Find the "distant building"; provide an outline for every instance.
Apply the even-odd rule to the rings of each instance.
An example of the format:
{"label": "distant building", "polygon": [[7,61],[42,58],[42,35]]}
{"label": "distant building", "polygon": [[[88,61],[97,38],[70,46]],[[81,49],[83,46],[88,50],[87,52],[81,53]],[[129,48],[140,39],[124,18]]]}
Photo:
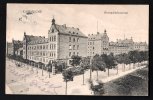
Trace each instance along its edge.
{"label": "distant building", "polygon": [[6,47],[7,47],[6,50],[7,53],[5,54],[9,55],[13,55],[13,43],[11,43],[7,42]]}
{"label": "distant building", "polygon": [[88,38],[88,47],[86,48],[88,48],[87,52],[88,56],[94,56],[96,54],[100,54],[98,55],[103,54],[109,54],[109,36],[108,38],[107,34],[105,29],[104,33],[102,33],[96,32],[98,33],[93,35],[93,34],[90,35],[89,33]]}
{"label": "distant building", "polygon": [[148,49],[148,44],[147,46],[146,42],[140,42],[138,43],[133,41],[132,36],[131,39],[126,39],[128,38],[121,40],[122,39],[117,39],[117,41],[115,42],[109,42],[109,37],[108,37],[105,29],[104,33],[101,33],[97,32],[97,34],[92,34],[90,35],[89,33],[88,38],[88,45],[87,49],[88,47],[87,54],[89,56],[93,56],[97,54],[101,55],[102,54],[108,54],[113,53],[115,55],[123,53],[129,53],[127,52],[135,50],[142,51],[147,51]]}
{"label": "distant building", "polygon": [[24,59],[28,59],[37,62],[41,62],[45,64],[48,64],[49,61],[58,60],[66,61],[70,59],[72,55],[76,55],[84,57],[88,56],[87,55],[87,37],[78,29],[80,28],[68,27],[67,28],[66,24],[62,25],[59,25],[55,23],[55,19],[52,19],[52,24],[48,32],[48,38],[37,36],[28,35],[25,33],[24,32],[23,45],[23,57]]}
{"label": "distant building", "polygon": [[[18,49],[22,48],[23,46],[23,45],[22,41],[12,39],[12,43],[7,42],[7,47],[6,45],[7,49],[7,55],[19,55],[17,53]],[[21,54],[21,56],[22,56],[22,55]]]}

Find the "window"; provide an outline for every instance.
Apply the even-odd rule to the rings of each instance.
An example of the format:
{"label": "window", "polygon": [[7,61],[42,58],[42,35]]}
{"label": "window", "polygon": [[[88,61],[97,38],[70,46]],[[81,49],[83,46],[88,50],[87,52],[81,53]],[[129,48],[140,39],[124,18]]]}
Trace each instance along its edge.
{"label": "window", "polygon": [[75,50],[75,45],[73,45],[73,50]]}
{"label": "window", "polygon": [[54,36],[54,41],[56,41],[56,36]]}
{"label": "window", "polygon": [[43,49],[45,49],[45,45],[43,45]]}
{"label": "window", "polygon": [[75,52],[73,52],[73,55],[75,55]]}
{"label": "window", "polygon": [[71,52],[69,52],[69,56],[71,56]]}
{"label": "window", "polygon": [[54,44],[54,49],[56,49],[56,44]]}
{"label": "window", "polygon": [[52,35],[52,40],[53,42],[54,38]]}
{"label": "window", "polygon": [[73,42],[75,42],[75,38],[73,38]]}
{"label": "window", "polygon": [[71,37],[69,37],[69,42],[71,42]]}
{"label": "window", "polygon": [[77,43],[79,40],[79,38],[77,38]]}

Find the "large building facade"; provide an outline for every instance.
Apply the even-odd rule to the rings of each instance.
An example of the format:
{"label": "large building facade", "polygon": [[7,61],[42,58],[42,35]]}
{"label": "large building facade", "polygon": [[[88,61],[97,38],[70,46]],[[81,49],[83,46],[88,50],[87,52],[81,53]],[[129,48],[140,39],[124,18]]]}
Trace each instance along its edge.
{"label": "large building facade", "polygon": [[88,38],[88,47],[87,47],[88,49],[87,54],[88,52],[88,56],[94,56],[96,54],[100,54],[98,55],[103,54],[108,54],[109,52],[109,36],[108,38],[107,34],[105,29],[104,33],[101,33],[97,32],[97,34],[92,34],[90,35],[89,33]]}
{"label": "large building facade", "polygon": [[59,25],[55,23],[55,19],[52,19],[52,24],[48,32],[48,38],[37,36],[28,35],[25,33],[24,32],[23,45],[23,58],[26,59],[31,60],[37,62],[41,62],[45,64],[48,64],[49,61],[58,60],[66,61],[70,59],[72,55],[76,55],[84,57],[88,56],[87,55],[87,40],[88,38],[78,29],[80,28],[68,27],[67,28],[66,24],[62,25]]}
{"label": "large building facade", "polygon": [[100,54],[98,55],[104,54],[108,54],[113,53],[115,55],[123,53],[129,53],[127,52],[135,50],[142,51],[146,51],[148,50],[148,46],[146,42],[134,42],[131,36],[131,39],[126,39],[128,38],[121,40],[122,39],[117,39],[117,41],[115,42],[109,42],[109,37],[108,37],[105,29],[104,33],[101,33],[97,32],[97,34],[92,34],[90,35],[89,33],[88,38],[88,45],[87,49],[88,47],[87,54],[89,56],[94,56],[96,54]]}

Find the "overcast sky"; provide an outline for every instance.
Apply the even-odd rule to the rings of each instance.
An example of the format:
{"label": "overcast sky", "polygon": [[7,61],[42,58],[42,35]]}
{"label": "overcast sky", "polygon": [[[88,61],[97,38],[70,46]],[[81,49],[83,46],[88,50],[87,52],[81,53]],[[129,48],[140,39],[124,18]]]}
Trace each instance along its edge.
{"label": "overcast sky", "polygon": [[[53,15],[55,19],[57,24],[61,25],[65,24],[70,27],[75,27],[80,29],[86,36],[89,34],[96,34],[97,30],[97,20],[98,22],[98,32],[103,33],[105,28],[107,31],[107,33],[109,37],[110,41],[116,41],[116,39],[123,39],[125,34],[125,38],[131,38],[132,35],[134,41],[137,42],[141,41],[144,42],[146,41],[148,44],[148,40],[149,12],[149,6],[147,5],[86,5],[82,5],[76,4],[78,5],[62,4],[30,4],[8,4],[7,7],[7,41],[11,42],[13,37],[16,40],[23,40],[24,30],[28,35],[43,36],[48,37],[48,31],[51,25],[51,21],[53,17]],[[127,14],[111,14],[109,12],[122,12]],[[28,14],[27,15],[26,10],[35,11],[34,13],[30,13]],[[108,12],[108,13],[104,13],[104,12]]]}

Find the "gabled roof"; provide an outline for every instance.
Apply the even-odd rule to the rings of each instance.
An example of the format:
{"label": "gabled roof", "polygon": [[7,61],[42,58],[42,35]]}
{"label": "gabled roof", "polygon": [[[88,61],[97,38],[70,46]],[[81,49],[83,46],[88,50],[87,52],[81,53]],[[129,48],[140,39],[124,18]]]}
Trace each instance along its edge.
{"label": "gabled roof", "polygon": [[29,35],[25,35],[25,39],[26,38],[28,42],[35,40],[38,40],[43,38],[45,37],[37,36]]}
{"label": "gabled roof", "polygon": [[104,37],[108,37],[107,34],[108,33],[101,33],[97,32],[97,34],[90,34],[88,35],[88,39],[92,40],[93,39],[100,39]]}
{"label": "gabled roof", "polygon": [[29,44],[39,44],[48,43],[48,38],[42,37],[38,38],[40,39],[35,38],[35,39],[30,41],[30,42],[27,43]]}
{"label": "gabled roof", "polygon": [[73,35],[77,36],[86,37],[86,38],[88,37],[84,35],[79,29],[80,28],[68,27],[66,25],[62,25],[54,24],[56,28],[59,32],[61,34]]}
{"label": "gabled roof", "polygon": [[15,40],[13,40],[13,43],[18,45],[22,45],[23,43],[23,41]]}

